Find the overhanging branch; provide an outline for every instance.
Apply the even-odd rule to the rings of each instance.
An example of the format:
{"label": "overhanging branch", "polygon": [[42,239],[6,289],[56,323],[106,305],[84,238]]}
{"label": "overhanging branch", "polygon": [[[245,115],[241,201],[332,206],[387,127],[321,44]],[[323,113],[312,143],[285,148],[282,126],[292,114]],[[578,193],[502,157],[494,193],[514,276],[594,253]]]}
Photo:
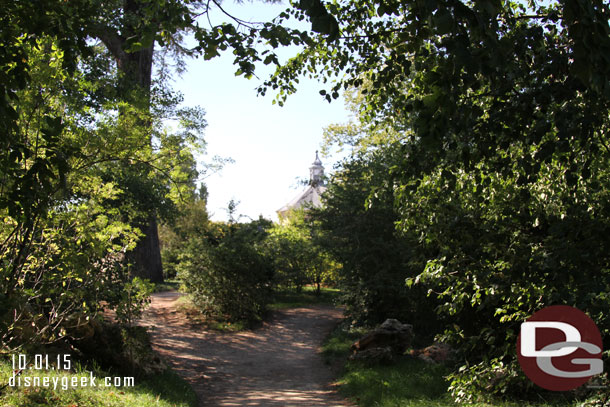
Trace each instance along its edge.
{"label": "overhanging branch", "polygon": [[123,47],[125,40],[112,28],[102,24],[96,24],[92,26],[91,33],[92,36],[97,38],[102,41],[102,42],[117,61],[125,60],[126,53]]}

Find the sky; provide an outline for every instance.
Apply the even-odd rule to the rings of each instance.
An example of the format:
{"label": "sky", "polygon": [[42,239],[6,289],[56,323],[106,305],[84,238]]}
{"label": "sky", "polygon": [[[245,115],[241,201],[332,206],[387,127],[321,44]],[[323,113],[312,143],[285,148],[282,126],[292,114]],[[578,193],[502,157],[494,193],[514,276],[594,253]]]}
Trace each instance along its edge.
{"label": "sky", "polygon": [[[317,81],[304,78],[300,81],[296,94],[290,96],[283,107],[271,104],[275,94],[269,91],[265,97],[257,96],[256,89],[271,73],[270,69],[257,71],[258,78],[247,79],[234,76],[233,56],[230,52],[206,62],[201,58],[187,61],[187,71],[173,83],[174,89],[183,93],[185,105],[205,108],[208,125],[204,137],[207,142],[207,155],[199,159],[205,161],[216,155],[235,160],[218,173],[204,179],[208,189],[208,210],[213,220],[224,220],[228,218],[226,209],[231,198],[239,202],[237,213],[256,220],[260,214],[268,219],[277,220],[276,211],[300,193],[305,188],[297,181],[309,178],[309,169],[321,144],[324,127],[334,123],[343,123],[350,119],[342,98],[329,103],[318,93],[322,86]],[[233,15],[249,21],[265,21],[276,16],[288,6],[284,4],[272,5],[257,3],[245,3],[240,5],[227,1],[222,6]],[[338,159],[331,157],[321,157],[327,174],[332,171],[333,165]],[[220,23],[224,18],[219,13],[211,14],[213,24]],[[284,53],[296,52],[294,48]]]}

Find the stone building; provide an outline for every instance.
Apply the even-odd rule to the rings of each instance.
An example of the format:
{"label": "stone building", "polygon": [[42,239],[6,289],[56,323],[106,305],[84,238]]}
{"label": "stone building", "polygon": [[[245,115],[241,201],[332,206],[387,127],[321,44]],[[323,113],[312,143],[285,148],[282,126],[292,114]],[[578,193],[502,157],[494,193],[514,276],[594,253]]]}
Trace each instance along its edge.
{"label": "stone building", "polygon": [[324,168],[318,155],[318,151],[316,151],[316,157],[310,168],[310,180],[307,188],[279,210],[276,211],[281,222],[291,210],[303,208],[305,210],[310,207],[321,207],[321,196],[326,189],[324,177]]}

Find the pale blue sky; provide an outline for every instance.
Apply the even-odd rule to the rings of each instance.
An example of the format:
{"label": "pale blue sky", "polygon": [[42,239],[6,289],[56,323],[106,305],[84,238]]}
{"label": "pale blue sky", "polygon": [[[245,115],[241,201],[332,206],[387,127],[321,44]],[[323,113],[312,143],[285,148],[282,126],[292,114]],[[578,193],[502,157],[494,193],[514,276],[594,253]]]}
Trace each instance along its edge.
{"label": "pale blue sky", "polygon": [[[268,68],[257,73],[259,78],[246,79],[234,75],[233,57],[230,52],[210,61],[198,59],[188,61],[187,72],[174,83],[174,88],[184,94],[186,105],[199,105],[205,109],[208,123],[205,138],[208,143],[207,158],[217,155],[234,159],[235,163],[227,165],[219,174],[213,175],[205,180],[209,191],[208,209],[214,220],[223,220],[227,218],[225,210],[230,199],[240,201],[237,212],[256,219],[260,214],[267,218],[276,220],[276,211],[301,191],[303,187],[297,185],[297,178],[308,178],[309,168],[322,141],[323,128],[332,123],[346,122],[349,116],[341,99],[328,103],[318,94],[322,86],[315,81],[304,79],[300,81],[297,94],[291,95],[283,107],[271,104],[275,95],[270,92],[264,97],[257,97],[256,88],[271,72]],[[277,16],[287,6],[256,3],[236,4],[227,0],[222,6],[232,14],[245,20],[262,21]],[[327,173],[332,169],[334,160],[322,158]],[[211,15],[214,25],[225,19],[217,12]]]}

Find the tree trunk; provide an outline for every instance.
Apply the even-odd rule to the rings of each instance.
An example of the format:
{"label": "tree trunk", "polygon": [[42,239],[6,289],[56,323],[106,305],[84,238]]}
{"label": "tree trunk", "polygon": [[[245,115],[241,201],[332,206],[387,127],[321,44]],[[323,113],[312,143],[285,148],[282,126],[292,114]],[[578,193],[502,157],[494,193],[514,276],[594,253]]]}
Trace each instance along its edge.
{"label": "tree trunk", "polygon": [[[125,76],[124,78],[125,83],[124,88],[127,93],[136,88],[136,94],[140,93],[132,103],[142,104],[142,109],[148,110],[150,106],[150,94],[153,57],[153,46],[151,46],[132,53],[125,53],[123,58],[119,59],[119,68]],[[133,276],[150,279],[153,282],[163,282],[163,274],[158,234],[158,230],[155,213],[152,213],[149,218],[148,225],[141,229],[144,235],[134,250],[134,263]],[[140,125],[150,128],[151,122],[145,122]]]}
{"label": "tree trunk", "polygon": [[[149,110],[150,105],[150,94],[152,69],[154,46],[151,46],[132,53],[125,53],[123,58],[119,59],[119,68],[125,76],[125,89],[128,93],[131,89],[136,89],[136,93],[141,93],[133,103],[141,103],[143,109]],[[142,278],[146,278],[153,282],[163,282],[163,274],[156,216],[153,212],[149,218],[148,225],[141,229],[144,234],[134,250],[134,268],[132,272],[133,276],[137,276]],[[148,121],[140,125],[150,128],[152,124]]]}
{"label": "tree trunk", "polygon": [[[92,28],[94,36],[100,39],[115,58],[121,77],[119,83],[123,98],[132,105],[147,113],[150,107],[150,97],[154,48],[154,42],[150,45],[133,52],[126,52],[127,39],[131,36],[138,35],[137,20],[141,13],[142,3],[132,0],[124,0],[124,13],[135,18],[130,22],[134,25],[123,26],[120,33],[114,29],[107,26],[97,26]],[[155,214],[151,213],[147,225],[141,228],[144,235],[134,250],[133,256],[134,268],[131,275],[147,278],[154,282],[163,282],[163,276],[156,218]],[[144,120],[139,124],[145,128],[151,128],[150,120]]]}
{"label": "tree trunk", "polygon": [[158,283],[163,281],[162,265],[160,253],[160,249],[157,224],[155,216],[151,216],[148,225],[142,230],[145,234],[139,242],[133,252],[134,266],[132,270],[132,277],[136,276],[148,279],[152,282]]}

